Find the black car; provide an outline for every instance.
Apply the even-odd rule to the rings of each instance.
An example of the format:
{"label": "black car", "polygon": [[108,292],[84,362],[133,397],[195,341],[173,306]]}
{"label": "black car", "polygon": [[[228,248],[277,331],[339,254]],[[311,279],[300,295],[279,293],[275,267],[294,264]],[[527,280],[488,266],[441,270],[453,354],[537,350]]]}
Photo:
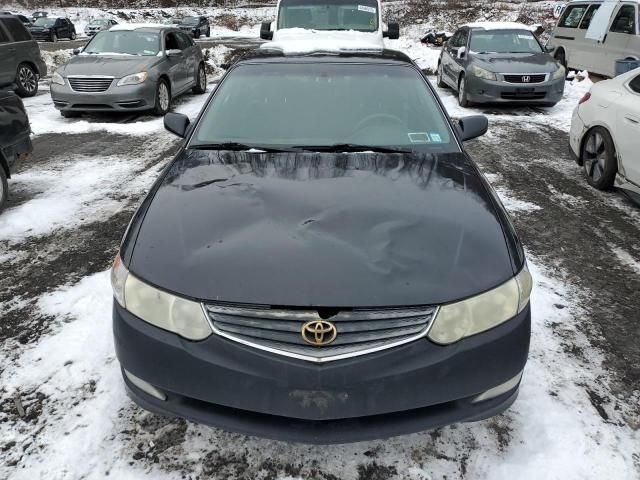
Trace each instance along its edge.
{"label": "black car", "polygon": [[194,123],[182,114],[167,114],[164,126],[184,139],[183,146],[150,191],[131,222],[111,271],[114,290],[113,323],[116,350],[129,396],[143,408],[249,434],[309,443],[340,443],[393,436],[458,422],[475,421],[501,413],[515,401],[528,354],[531,315],[529,301],[532,282],[518,237],[500,201],[461,143],[485,133],[488,124],[485,116],[467,117],[453,123],[422,71],[404,54],[386,50],[373,53],[287,55],[263,48],[232,65]]}
{"label": "black car", "polygon": [[72,40],[76,40],[76,32],[74,24],[67,18],[38,17],[30,29],[32,35],[36,40],[56,42],[59,38],[67,38]]}
{"label": "black car", "polygon": [[34,21],[38,19],[38,18],[47,17],[48,17],[48,12],[44,11],[37,11],[32,14],[32,17]]}
{"label": "black car", "polygon": [[6,85],[15,83],[17,92],[20,96],[27,97],[36,95],[38,88],[38,79],[47,74],[47,67],[41,56],[39,47],[28,31],[16,16],[0,14],[0,85]]}
{"label": "black car", "polygon": [[11,177],[11,173],[19,159],[32,151],[32,144],[30,138],[30,127],[28,117],[21,99],[10,89],[0,83],[0,212],[4,211],[8,196],[8,184],[7,179]]}
{"label": "black car", "polygon": [[210,37],[211,31],[209,21],[207,17],[203,16],[188,16],[183,18],[180,22],[178,26],[181,30],[190,33],[195,38],[199,38],[203,33],[206,37]]}

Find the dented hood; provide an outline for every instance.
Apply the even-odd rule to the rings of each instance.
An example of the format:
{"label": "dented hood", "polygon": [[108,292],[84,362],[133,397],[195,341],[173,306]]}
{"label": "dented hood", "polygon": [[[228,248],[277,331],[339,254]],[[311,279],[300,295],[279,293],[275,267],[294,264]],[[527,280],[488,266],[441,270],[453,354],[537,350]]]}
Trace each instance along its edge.
{"label": "dented hood", "polygon": [[466,154],[423,155],[381,154],[275,154],[195,151],[187,150],[173,163],[134,222],[123,249],[134,252],[127,262],[131,272],[149,283],[189,297],[204,300],[285,306],[361,307],[441,304],[483,292],[511,278],[514,274],[501,219],[486,185]]}

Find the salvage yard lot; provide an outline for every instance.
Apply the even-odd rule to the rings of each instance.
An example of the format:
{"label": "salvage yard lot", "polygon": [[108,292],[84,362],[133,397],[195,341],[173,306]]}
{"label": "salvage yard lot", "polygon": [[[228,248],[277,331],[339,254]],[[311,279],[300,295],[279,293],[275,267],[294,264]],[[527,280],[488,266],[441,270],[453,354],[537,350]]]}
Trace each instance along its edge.
{"label": "salvage yard lot", "polygon": [[[9,207],[0,220],[0,478],[111,478],[374,479],[485,478],[640,479],[640,351],[637,340],[640,312],[640,209],[619,193],[603,193],[590,188],[568,153],[567,139],[571,110],[590,84],[587,80],[568,82],[564,100],[553,109],[503,108],[470,109],[490,116],[490,134],[468,144],[469,151],[498,192],[514,220],[527,250],[534,281],[531,351],[518,400],[505,414],[479,423],[462,424],[393,439],[342,446],[314,447],[288,444],[232,434],[180,420],[167,419],[144,412],[126,398],[113,348],[111,329],[111,293],[107,271],[128,221],[139,201],[178,148],[179,140],[163,131],[161,119],[148,116],[63,119],[53,107],[44,81],[41,94],[25,101],[33,125],[35,152],[12,179]],[[424,68],[432,68],[438,53],[408,38],[389,45],[406,51]],[[178,100],[174,110],[194,117],[207,97],[187,95]],[[438,90],[453,117],[471,113],[458,107],[451,91]]]}

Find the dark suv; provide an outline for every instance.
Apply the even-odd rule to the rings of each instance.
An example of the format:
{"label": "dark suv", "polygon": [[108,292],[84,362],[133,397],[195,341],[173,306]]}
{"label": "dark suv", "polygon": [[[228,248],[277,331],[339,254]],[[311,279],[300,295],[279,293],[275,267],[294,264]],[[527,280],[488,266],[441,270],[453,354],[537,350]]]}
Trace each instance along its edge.
{"label": "dark suv", "polygon": [[198,38],[204,33],[206,37],[210,37],[211,30],[208,18],[204,16],[187,16],[182,19],[178,27],[183,31],[188,32],[193,35],[194,38]]}
{"label": "dark suv", "polygon": [[67,38],[72,40],[76,40],[76,32],[74,24],[67,18],[57,18],[41,17],[36,19],[33,25],[30,29],[32,35],[37,40],[56,42],[60,38]]}
{"label": "dark suv", "polygon": [[10,178],[11,172],[19,158],[31,152],[32,148],[30,137],[30,127],[28,117],[23,104],[19,97],[4,84],[0,83],[0,213],[5,208],[8,195],[8,186],[7,179]]}
{"label": "dark suv", "polygon": [[38,78],[47,74],[47,68],[41,56],[38,45],[19,19],[13,15],[0,15],[0,85],[16,84],[16,90],[19,95],[25,97],[34,96],[38,90]]}

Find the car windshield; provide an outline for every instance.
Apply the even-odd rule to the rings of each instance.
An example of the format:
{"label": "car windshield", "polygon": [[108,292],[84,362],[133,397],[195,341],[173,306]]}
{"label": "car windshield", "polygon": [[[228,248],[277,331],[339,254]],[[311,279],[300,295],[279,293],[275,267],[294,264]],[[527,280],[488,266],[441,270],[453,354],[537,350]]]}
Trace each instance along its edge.
{"label": "car windshield", "polygon": [[532,32],[525,30],[496,30],[494,31],[474,31],[471,36],[470,51],[477,53],[541,53],[542,49]]}
{"label": "car windshield", "polygon": [[278,12],[278,29],[293,28],[300,28],[322,30],[353,30],[369,32],[378,31],[378,2],[374,0],[327,0],[319,3],[313,0],[282,0]]}
{"label": "car windshield", "polygon": [[41,17],[36,20],[34,24],[35,26],[48,27],[52,27],[55,23],[55,19],[52,19],[44,17]]}
{"label": "car windshield", "polygon": [[185,24],[191,25],[196,24],[199,22],[199,18],[197,17],[190,16],[182,19],[182,23]]}
{"label": "car windshield", "polygon": [[86,54],[118,54],[127,55],[150,56],[157,55],[160,49],[160,36],[156,33],[133,31],[104,31],[95,36],[83,51]]}
{"label": "car windshield", "polygon": [[94,21],[90,23],[93,25],[106,25],[108,24],[108,20],[100,19],[96,20],[94,20]]}
{"label": "car windshield", "polygon": [[335,151],[347,151],[354,146],[384,147],[392,149],[440,153],[460,151],[448,123],[433,94],[418,71],[409,66],[346,64],[301,64],[244,64],[230,71],[206,109],[190,144],[191,148],[233,143],[258,148],[290,148],[322,151],[336,145]]}

